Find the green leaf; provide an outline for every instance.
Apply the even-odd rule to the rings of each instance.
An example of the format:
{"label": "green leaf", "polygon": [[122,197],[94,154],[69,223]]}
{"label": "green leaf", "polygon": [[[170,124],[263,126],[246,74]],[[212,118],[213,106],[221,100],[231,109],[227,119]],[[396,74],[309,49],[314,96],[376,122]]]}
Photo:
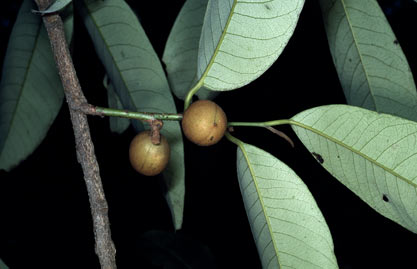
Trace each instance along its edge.
{"label": "green leaf", "polygon": [[9,268],[0,258],[0,269],[9,269]]}
{"label": "green leaf", "polygon": [[[161,64],[135,14],[123,0],[109,0],[105,1],[83,0],[77,5],[83,17],[86,26],[95,46],[97,53],[105,67],[107,74],[112,82],[124,108],[134,111],[176,113],[176,108]],[[184,181],[184,156],[181,130],[178,122],[165,121],[162,131],[170,143],[171,149],[171,159],[167,168],[164,172],[168,190],[166,197],[174,220],[175,229],[180,229],[182,224],[185,188]],[[145,127],[138,121],[133,121],[133,126],[139,131]]]}
{"label": "green leaf", "polygon": [[[10,37],[6,55],[3,66],[2,76],[0,84],[0,169],[10,170],[32,153],[43,139],[59,111],[63,101],[63,91],[61,82],[57,72],[48,37],[45,29],[42,24],[40,16],[32,14],[31,10],[34,6],[33,0],[25,0],[21,7]],[[69,39],[72,32],[72,15],[66,19],[65,25]]]}
{"label": "green leaf", "polygon": [[239,148],[237,154],[237,166],[239,183],[250,225],[262,264],[263,268],[338,268],[331,235],[327,225],[315,201],[307,187],[297,175],[290,168],[270,154],[254,146],[238,141]]}
{"label": "green leaf", "polygon": [[199,45],[197,80],[200,85],[212,90],[219,91],[232,90],[244,86],[257,78],[267,70],[280,55],[293,33],[305,0],[273,0],[260,2],[240,0],[211,0],[208,4]]}
{"label": "green leaf", "polygon": [[[179,13],[169,36],[165,48],[162,60],[166,65],[166,69],[170,84],[175,95],[184,101],[186,95],[195,82],[197,71],[197,62],[199,43],[204,19],[204,15],[207,7],[208,0],[187,0]],[[197,93],[200,99],[211,99],[215,97],[215,93],[206,89],[200,89]]]}
{"label": "green leaf", "polygon": [[57,12],[62,10],[73,1],[71,0],[56,0],[55,2],[50,5],[47,9],[40,11],[42,10],[33,10],[31,11],[37,14],[43,14],[41,15]]}
{"label": "green leaf", "polygon": [[[111,82],[107,82],[107,75],[104,80],[104,85],[107,90],[108,102],[108,104],[110,108],[123,109],[123,106],[121,102],[119,97],[115,91],[113,84]],[[110,117],[109,121],[110,125],[110,130],[113,132],[121,134],[122,133],[128,128],[130,124],[130,120],[126,118],[114,117]]]}
{"label": "green leaf", "polygon": [[415,83],[406,58],[389,24],[377,2],[373,0],[366,1],[360,0],[320,0],[331,53],[348,104],[362,107],[380,112],[387,113],[413,120],[417,120],[417,95]]}
{"label": "green leaf", "polygon": [[417,201],[417,123],[391,115],[378,113],[357,107],[344,105],[330,105],[310,109],[298,114],[291,119],[293,128],[297,135],[307,148],[331,174],[379,213],[417,234],[417,213],[416,209]]}

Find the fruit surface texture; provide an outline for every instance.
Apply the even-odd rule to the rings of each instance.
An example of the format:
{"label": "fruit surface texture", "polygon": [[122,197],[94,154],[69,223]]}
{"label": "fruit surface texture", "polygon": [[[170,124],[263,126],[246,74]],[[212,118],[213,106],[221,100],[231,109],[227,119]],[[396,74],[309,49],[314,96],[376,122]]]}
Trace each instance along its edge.
{"label": "fruit surface texture", "polygon": [[129,157],[131,164],[135,170],[144,175],[149,176],[153,176],[158,174],[164,170],[167,165],[170,158],[170,147],[166,138],[161,135],[161,140],[159,144],[153,144],[151,140],[151,131],[143,131],[135,136],[130,145],[129,152]]}
{"label": "fruit surface texture", "polygon": [[184,134],[189,140],[198,145],[203,146],[209,146],[217,143],[223,136],[227,127],[227,118],[225,113],[219,105],[209,100],[200,100],[191,104],[189,107],[184,113],[182,121],[182,126]]}

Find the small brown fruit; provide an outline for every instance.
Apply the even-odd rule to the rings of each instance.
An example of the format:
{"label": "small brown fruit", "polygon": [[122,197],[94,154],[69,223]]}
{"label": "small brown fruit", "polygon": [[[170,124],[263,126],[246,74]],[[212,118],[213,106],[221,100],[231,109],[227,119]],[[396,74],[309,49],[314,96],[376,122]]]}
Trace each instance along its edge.
{"label": "small brown fruit", "polygon": [[223,136],[226,130],[227,124],[227,117],[223,110],[214,102],[207,100],[200,100],[193,103],[189,107],[184,113],[182,123],[183,132],[188,139],[198,145],[203,146],[209,146],[217,143]]}
{"label": "small brown fruit", "polygon": [[151,135],[150,131],[143,131],[134,137],[130,145],[129,152],[129,156],[131,164],[135,170],[144,175],[149,176],[153,176],[158,174],[166,167],[170,157],[170,147],[165,137],[161,135],[161,140],[160,144],[153,144],[151,140]]}

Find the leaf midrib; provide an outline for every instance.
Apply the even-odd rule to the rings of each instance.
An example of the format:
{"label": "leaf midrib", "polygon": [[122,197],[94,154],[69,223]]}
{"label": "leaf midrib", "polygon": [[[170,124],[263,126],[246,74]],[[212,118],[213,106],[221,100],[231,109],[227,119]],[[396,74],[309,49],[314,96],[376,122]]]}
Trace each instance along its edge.
{"label": "leaf midrib", "polygon": [[[224,38],[227,33],[227,30],[234,14],[234,10],[238,0],[234,0],[233,5],[232,5],[228,19],[224,28],[221,36],[212,56],[209,63],[206,68],[199,81],[195,84],[201,86],[199,87],[204,86],[208,88],[204,83],[204,81],[211,68],[215,61],[217,55],[223,42]],[[203,25],[204,27],[204,22]]]}
{"label": "leaf midrib", "polygon": [[366,82],[368,86],[370,93],[372,97],[372,101],[374,105],[376,110],[379,111],[378,107],[375,100],[373,89],[371,85],[368,73],[365,67],[364,61],[362,57],[361,51],[358,44],[356,35],[355,34],[353,27],[345,2],[345,0],[340,0],[343,8],[345,12],[347,21],[351,32],[352,34],[353,41],[355,45],[356,49],[358,53],[360,62],[361,62],[362,68],[366,78]]}
{"label": "leaf midrib", "polygon": [[241,150],[244,156],[255,185],[256,191],[259,198],[264,216],[267,223],[268,228],[274,248],[277,259],[278,264],[280,265],[279,267],[281,267],[280,259],[279,257],[279,253],[277,249],[277,244],[273,235],[272,227],[270,223],[268,218],[265,213],[266,212],[266,208],[264,204],[264,202],[260,193],[257,181],[254,179],[256,178],[255,173],[252,166],[250,164],[249,158],[246,150],[245,149],[245,145],[247,145],[240,140],[236,142]]}
{"label": "leaf midrib", "polygon": [[389,168],[373,159],[359,151],[353,148],[346,144],[341,141],[334,138],[314,128],[297,121],[292,119],[290,119],[288,123],[308,130],[316,134],[325,138],[338,145],[343,147],[348,150],[362,157],[370,162],[375,165],[390,173],[397,178],[416,188],[417,188],[417,183],[415,183],[401,175]]}

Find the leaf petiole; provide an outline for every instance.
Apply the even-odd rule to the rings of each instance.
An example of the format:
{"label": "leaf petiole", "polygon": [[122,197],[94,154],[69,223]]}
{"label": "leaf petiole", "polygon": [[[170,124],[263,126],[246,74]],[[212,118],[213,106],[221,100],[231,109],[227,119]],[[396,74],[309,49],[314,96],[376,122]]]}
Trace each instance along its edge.
{"label": "leaf petiole", "polygon": [[239,147],[241,147],[241,146],[243,142],[237,138],[231,135],[230,132],[226,131],[225,133],[225,137],[230,141]]}
{"label": "leaf petiole", "polygon": [[192,99],[193,95],[197,93],[197,91],[201,88],[203,84],[203,80],[200,80],[194,87],[189,90],[184,101],[184,111],[190,106]]}

